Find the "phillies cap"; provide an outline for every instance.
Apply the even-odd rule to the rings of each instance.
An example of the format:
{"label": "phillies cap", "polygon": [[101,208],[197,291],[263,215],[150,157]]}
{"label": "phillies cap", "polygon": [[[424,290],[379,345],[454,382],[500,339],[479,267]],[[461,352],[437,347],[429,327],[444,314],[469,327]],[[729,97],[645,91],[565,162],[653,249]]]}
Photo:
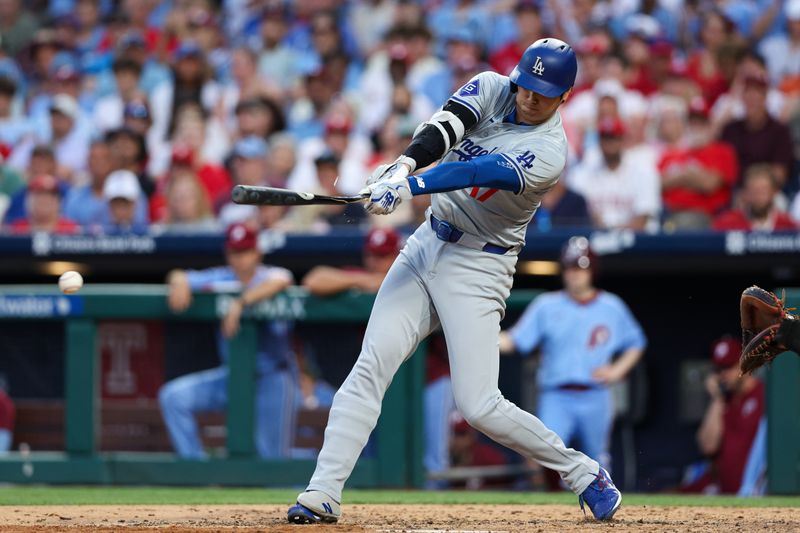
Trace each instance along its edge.
{"label": "phillies cap", "polygon": [[173,146],[171,157],[171,161],[173,165],[177,165],[192,166],[194,163],[194,151],[187,145],[181,144],[177,144]]}
{"label": "phillies cap", "polygon": [[697,95],[690,100],[689,105],[689,113],[690,117],[708,119],[710,115],[710,109],[707,102],[703,96]]}
{"label": "phillies cap", "polygon": [[28,192],[43,192],[60,194],[60,191],[58,181],[54,176],[46,174],[42,174],[35,177],[28,183]]}
{"label": "phillies cap", "polygon": [[243,251],[257,248],[257,235],[254,229],[247,225],[242,223],[234,223],[228,227],[226,232],[225,249],[232,251]]}
{"label": "phillies cap", "polygon": [[134,202],[138,200],[141,194],[141,188],[137,176],[131,171],[122,169],[113,172],[107,176],[103,190],[103,197],[108,200],[119,198],[125,199]]}
{"label": "phillies cap", "polygon": [[712,344],[711,354],[713,365],[719,369],[725,369],[737,365],[741,354],[742,348],[741,342],[733,336],[723,336]]}
{"label": "phillies cap", "polygon": [[336,133],[349,134],[352,129],[352,123],[347,117],[341,116],[330,116],[325,123],[325,133],[327,134]]}
{"label": "phillies cap", "polygon": [[618,118],[606,118],[599,123],[597,127],[599,136],[622,137],[625,133],[625,124]]}
{"label": "phillies cap", "polygon": [[380,256],[395,255],[399,253],[400,245],[400,236],[396,231],[390,228],[373,228],[368,232],[365,243],[364,252],[367,253]]}

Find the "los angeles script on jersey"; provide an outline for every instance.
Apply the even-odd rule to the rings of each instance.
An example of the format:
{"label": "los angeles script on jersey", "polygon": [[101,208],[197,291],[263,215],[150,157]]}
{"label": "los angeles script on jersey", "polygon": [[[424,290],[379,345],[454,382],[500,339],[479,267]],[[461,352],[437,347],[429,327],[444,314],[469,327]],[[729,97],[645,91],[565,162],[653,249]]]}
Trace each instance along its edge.
{"label": "los angeles script on jersey", "polygon": [[483,156],[496,152],[498,148],[494,147],[490,150],[485,149],[484,147],[476,143],[469,138],[464,138],[458,148],[454,148],[453,152],[459,156],[459,161],[469,161],[476,157]]}

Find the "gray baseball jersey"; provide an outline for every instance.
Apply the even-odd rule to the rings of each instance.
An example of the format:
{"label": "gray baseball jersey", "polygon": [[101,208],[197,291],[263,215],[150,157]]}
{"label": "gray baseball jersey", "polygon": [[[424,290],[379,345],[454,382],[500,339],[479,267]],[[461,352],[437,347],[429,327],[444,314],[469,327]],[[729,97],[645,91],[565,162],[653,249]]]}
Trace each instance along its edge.
{"label": "gray baseball jersey", "polygon": [[[377,421],[383,396],[399,366],[414,352],[418,343],[441,325],[447,343],[455,404],[469,424],[500,443],[558,472],[576,494],[581,494],[595,478],[600,468],[597,462],[578,451],[566,447],[559,437],[538,419],[505,399],[498,388],[500,323],[512,285],[517,256],[513,251],[502,255],[439,238],[428,221],[415,231],[390,269],[376,297],[358,360],[333,400],[324,442],[308,490],[321,491],[340,502],[343,487]],[[514,125],[514,97],[508,87],[508,78],[492,73],[482,73],[452,97],[474,111],[479,121],[445,157],[445,162],[497,153],[504,154],[501,162],[512,166],[520,179],[519,193],[483,188],[433,194],[433,214],[486,242],[519,248],[524,241],[525,229],[545,192],[554,184],[563,168],[566,155],[566,142],[558,113],[539,126]]]}
{"label": "gray baseball jersey", "polygon": [[478,119],[477,124],[465,134],[463,139],[442,158],[442,162],[464,161],[494,153],[506,154],[508,164],[513,165],[519,177],[521,192],[517,193],[490,188],[470,188],[432,195],[432,204],[434,215],[455,225],[460,229],[483,238],[492,243],[517,250],[524,244],[527,225],[541,202],[541,198],[556,182],[566,163],[567,141],[558,112],[543,124],[532,126],[514,124],[509,118],[515,112],[515,94],[511,92],[508,78],[493,72],[483,72],[461,89],[451,98],[471,109]]}

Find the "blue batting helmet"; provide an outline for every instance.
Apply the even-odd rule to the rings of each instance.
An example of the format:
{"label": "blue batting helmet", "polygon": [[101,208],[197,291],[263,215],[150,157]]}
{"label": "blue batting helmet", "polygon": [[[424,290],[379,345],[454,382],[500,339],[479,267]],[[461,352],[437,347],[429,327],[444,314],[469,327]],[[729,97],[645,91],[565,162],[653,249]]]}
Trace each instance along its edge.
{"label": "blue batting helmet", "polygon": [[[577,71],[577,61],[575,52],[570,45],[558,39],[552,38],[545,38],[537,41],[527,48],[519,62],[510,75],[511,82],[526,89],[548,97],[553,97],[562,95],[574,85]],[[512,84],[512,89],[516,88]]]}

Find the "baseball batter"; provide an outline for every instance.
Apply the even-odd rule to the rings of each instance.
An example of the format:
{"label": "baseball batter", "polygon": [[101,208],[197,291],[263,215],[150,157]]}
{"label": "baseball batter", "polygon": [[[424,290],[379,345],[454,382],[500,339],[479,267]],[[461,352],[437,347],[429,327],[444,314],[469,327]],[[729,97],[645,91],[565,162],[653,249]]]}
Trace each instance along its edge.
{"label": "baseball batter", "polygon": [[[518,253],[524,243],[526,228],[544,195],[557,180],[565,165],[568,145],[557,108],[569,97],[578,66],[573,49],[563,41],[547,38],[530,45],[509,78],[492,72],[480,73],[452,96],[443,107],[417,129],[409,148],[391,165],[380,165],[367,181],[368,211],[377,214],[390,214],[400,202],[421,194],[433,194],[428,219],[412,235],[388,273],[376,297],[358,361],[335,396],[316,469],[306,491],[300,494],[288,513],[290,523],[335,522],[340,518],[342,489],[377,421],[383,396],[399,366],[414,352],[416,345],[441,323],[448,348],[453,392],[457,408],[469,424],[505,446],[556,471],[599,520],[611,519],[622,500],[606,471],[594,460],[564,445],[561,439],[538,419],[505,399],[498,388],[500,322],[511,287]],[[411,175],[439,159],[442,163],[420,176]]]}

